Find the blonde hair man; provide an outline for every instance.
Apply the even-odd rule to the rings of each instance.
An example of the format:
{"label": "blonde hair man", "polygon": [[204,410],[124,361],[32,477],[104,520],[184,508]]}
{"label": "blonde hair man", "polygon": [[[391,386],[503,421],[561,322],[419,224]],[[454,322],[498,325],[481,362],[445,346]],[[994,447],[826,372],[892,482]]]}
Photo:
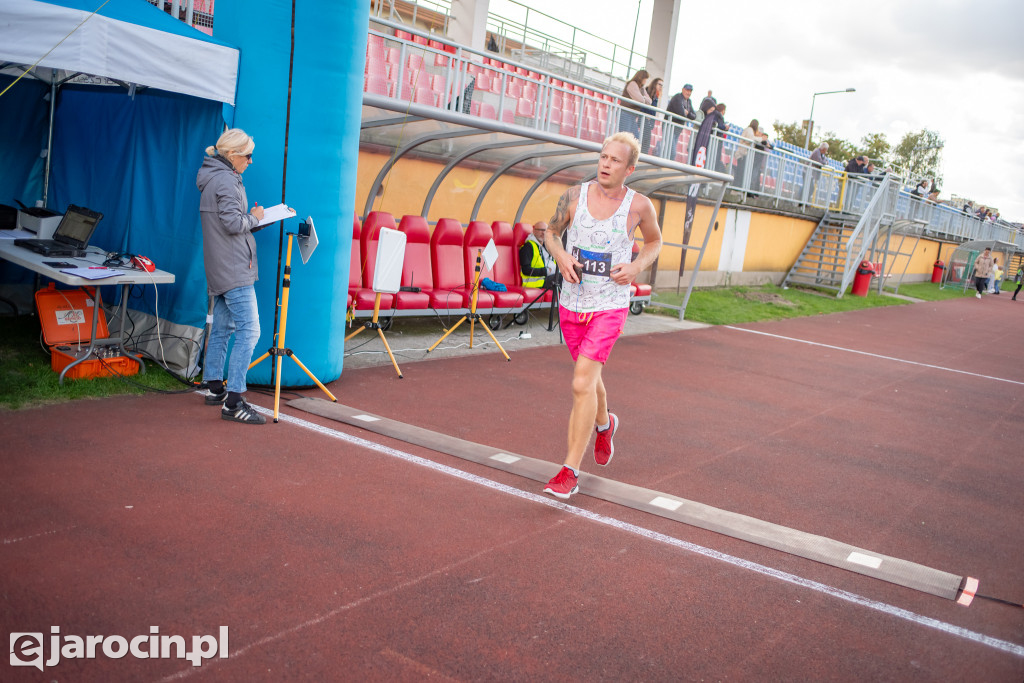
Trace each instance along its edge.
{"label": "blonde hair man", "polygon": [[[593,428],[597,430],[594,454],[597,465],[609,465],[614,453],[612,439],[619,426],[619,418],[608,410],[607,394],[602,378],[602,371],[617,338],[621,335],[628,312],[631,284],[640,272],[653,264],[661,248],[661,232],[651,200],[625,187],[625,180],[635,169],[640,149],[638,138],[627,132],[619,132],[605,139],[599,159],[597,180],[568,188],[560,199],[545,238],[545,245],[555,260],[565,281],[558,302],[561,329],[574,363],[567,456],[562,467],[543,490],[561,499],[567,499],[578,490],[579,468]],[[634,234],[638,227],[645,243],[636,259],[631,259]],[[562,243],[563,232],[566,237],[565,248]]]}

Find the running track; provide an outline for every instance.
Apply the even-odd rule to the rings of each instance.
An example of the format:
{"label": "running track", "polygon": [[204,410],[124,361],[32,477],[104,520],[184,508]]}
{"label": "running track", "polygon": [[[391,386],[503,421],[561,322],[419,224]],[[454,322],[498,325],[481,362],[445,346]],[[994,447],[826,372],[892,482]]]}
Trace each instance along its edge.
{"label": "running track", "polygon": [[[225,423],[195,395],[114,398],[0,414],[6,439],[0,464],[1,619],[7,631],[87,635],[208,634],[230,627],[230,656],[196,666],[174,659],[69,659],[45,671],[2,665],[1,680],[959,680],[1020,681],[1024,676],[1024,611],[979,598],[971,607],[582,495],[565,505],[543,495],[533,481],[293,409],[284,402],[281,423],[256,429]],[[621,338],[604,375],[614,409],[622,419],[612,466],[593,473],[980,580],[980,594],[1024,601],[1022,465],[1024,304],[989,296],[779,322]],[[491,352],[408,364],[400,381],[390,366],[349,371],[329,387],[342,404],[455,437],[557,463],[563,458],[571,368],[564,348],[546,347],[514,352],[510,364]],[[271,408],[273,398],[254,396],[254,403]]]}

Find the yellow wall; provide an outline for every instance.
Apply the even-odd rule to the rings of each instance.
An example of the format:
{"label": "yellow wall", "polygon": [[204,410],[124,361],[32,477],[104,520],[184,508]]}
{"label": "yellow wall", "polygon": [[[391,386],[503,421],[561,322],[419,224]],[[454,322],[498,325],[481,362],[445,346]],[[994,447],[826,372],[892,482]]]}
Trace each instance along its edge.
{"label": "yellow wall", "polygon": [[745,272],[784,272],[790,269],[816,228],[817,221],[784,216],[756,213],[752,213],[743,266]]}
{"label": "yellow wall", "polygon": [[[402,159],[386,178],[372,210],[383,210],[395,215],[396,221],[405,214],[420,215],[426,195],[443,166],[433,162],[414,159]],[[436,192],[430,208],[428,219],[433,222],[440,218],[454,218],[464,223],[468,221],[479,190],[491,176],[491,172],[470,167],[457,167],[450,172]],[[490,222],[497,220],[512,221],[523,197],[533,183],[532,179],[506,174],[490,188],[477,218]],[[531,223],[541,220],[549,221],[566,186],[556,183],[547,183],[533,194],[523,216],[525,222]],[[370,188],[377,175],[389,157],[364,152],[360,154],[356,195],[357,200],[356,211],[361,215]]]}
{"label": "yellow wall", "polygon": [[[921,239],[916,245],[913,254],[909,259],[904,256],[890,256],[887,266],[887,272],[897,276],[901,275],[906,267],[906,275],[919,275],[932,273],[934,262],[938,259],[947,264],[949,257],[953,252],[955,246],[948,244],[941,244],[941,258],[939,250],[940,243],[931,240]],[[894,236],[891,240],[889,246],[892,251],[908,252],[914,245],[914,238],[908,236],[901,246],[898,237]],[[880,248],[884,248],[884,244],[880,244]]]}

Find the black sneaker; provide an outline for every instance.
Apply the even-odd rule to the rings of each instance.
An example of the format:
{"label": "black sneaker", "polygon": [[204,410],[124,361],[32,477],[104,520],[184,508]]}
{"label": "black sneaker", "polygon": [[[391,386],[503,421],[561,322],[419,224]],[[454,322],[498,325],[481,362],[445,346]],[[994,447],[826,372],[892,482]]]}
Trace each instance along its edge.
{"label": "black sneaker", "polygon": [[228,392],[224,389],[220,394],[207,390],[205,394],[205,405],[220,405],[224,403]]}
{"label": "black sneaker", "polygon": [[225,404],[222,408],[221,415],[222,419],[226,420],[259,425],[265,424],[266,420],[261,414],[257,412],[243,399],[232,409]]}

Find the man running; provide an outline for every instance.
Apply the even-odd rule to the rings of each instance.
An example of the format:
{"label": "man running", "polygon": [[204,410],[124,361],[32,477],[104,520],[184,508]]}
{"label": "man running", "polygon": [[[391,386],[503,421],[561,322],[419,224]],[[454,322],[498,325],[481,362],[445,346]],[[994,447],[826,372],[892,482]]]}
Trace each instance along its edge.
{"label": "man running", "polygon": [[[545,238],[545,246],[554,258],[565,281],[559,300],[560,326],[574,363],[572,387],[573,405],[569,420],[567,456],[563,467],[543,491],[565,500],[580,489],[577,483],[582,460],[593,428],[597,430],[594,454],[597,465],[609,465],[614,453],[612,440],[619,425],[619,418],[608,410],[607,394],[602,379],[602,370],[617,339],[621,335],[628,312],[631,284],[639,273],[653,264],[661,248],[661,233],[654,207],[649,199],[624,186],[625,179],[634,171],[639,153],[639,141],[629,132],[619,132],[605,139],[599,159],[597,180],[567,189],[560,199]],[[636,259],[631,260],[634,231],[638,226],[645,242]],[[561,244],[563,232],[566,236],[566,245]]]}

